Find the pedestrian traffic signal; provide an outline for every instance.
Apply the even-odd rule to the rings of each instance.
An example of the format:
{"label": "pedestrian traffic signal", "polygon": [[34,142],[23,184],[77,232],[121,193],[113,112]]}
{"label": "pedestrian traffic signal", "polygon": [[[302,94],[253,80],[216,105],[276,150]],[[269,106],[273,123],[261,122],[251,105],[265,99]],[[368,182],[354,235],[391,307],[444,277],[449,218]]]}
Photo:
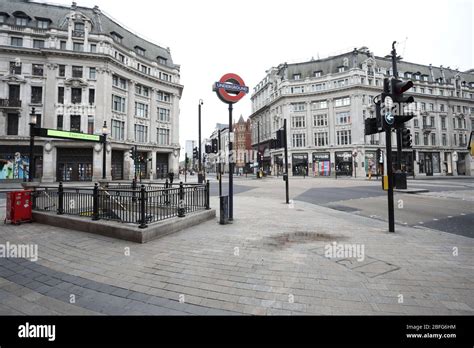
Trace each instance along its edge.
{"label": "pedestrian traffic signal", "polygon": [[212,139],[211,150],[212,153],[217,153],[218,151],[218,140],[219,139],[216,138]]}
{"label": "pedestrian traffic signal", "polygon": [[404,129],[400,130],[402,131],[402,147],[404,148],[408,148],[408,149],[412,147],[412,137],[411,133],[409,129],[404,128]]}
{"label": "pedestrian traffic signal", "polygon": [[199,157],[199,152],[197,147],[196,146],[193,150],[193,157],[194,159],[198,159]]}

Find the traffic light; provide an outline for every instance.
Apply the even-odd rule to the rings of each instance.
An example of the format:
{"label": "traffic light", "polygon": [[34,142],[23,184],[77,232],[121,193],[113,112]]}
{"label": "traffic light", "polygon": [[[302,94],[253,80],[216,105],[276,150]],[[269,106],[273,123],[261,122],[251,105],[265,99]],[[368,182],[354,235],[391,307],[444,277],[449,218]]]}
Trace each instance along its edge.
{"label": "traffic light", "polygon": [[205,147],[205,153],[207,154],[211,153],[212,149],[212,146],[208,144],[206,144]]}
{"label": "traffic light", "polygon": [[376,159],[377,163],[383,163],[382,151],[380,148],[376,150]]}
{"label": "traffic light", "polygon": [[276,148],[281,148],[285,147],[285,142],[286,140],[284,134],[284,129],[278,129],[276,133],[276,145],[275,143]]}
{"label": "traffic light", "polygon": [[129,151],[130,158],[134,161],[136,160],[135,148],[133,146]]}
{"label": "traffic light", "polygon": [[403,93],[413,87],[413,82],[409,80],[409,81],[404,82],[400,80],[393,78],[392,77],[391,84],[391,96],[394,102],[397,103],[410,103],[414,102],[414,100],[413,96],[404,96]]}
{"label": "traffic light", "polygon": [[377,119],[375,118],[369,118],[365,119],[365,129],[364,134],[366,135],[370,135],[378,133],[377,124]]}
{"label": "traffic light", "polygon": [[216,138],[212,139],[211,150],[212,153],[217,153],[218,151],[218,140],[219,139]]}
{"label": "traffic light", "polygon": [[408,148],[408,149],[412,147],[412,137],[411,133],[409,129],[404,128],[404,129],[400,130],[402,131],[402,147],[404,148]]}
{"label": "traffic light", "polygon": [[193,157],[194,159],[198,159],[199,158],[199,154],[198,149],[196,146],[193,150]]}

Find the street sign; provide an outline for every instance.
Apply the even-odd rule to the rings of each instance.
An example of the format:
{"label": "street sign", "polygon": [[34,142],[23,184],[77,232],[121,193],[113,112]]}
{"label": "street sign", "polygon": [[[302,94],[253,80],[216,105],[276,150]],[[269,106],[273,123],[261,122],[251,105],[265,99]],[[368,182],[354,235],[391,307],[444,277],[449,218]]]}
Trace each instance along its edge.
{"label": "street sign", "polygon": [[385,120],[388,125],[393,125],[394,121],[394,117],[392,113],[388,112],[385,115]]}
{"label": "street sign", "polygon": [[219,81],[214,84],[213,89],[216,93],[221,101],[231,104],[238,102],[241,99],[249,92],[249,88],[245,84],[242,78],[236,74],[228,73],[221,77]]}
{"label": "street sign", "polygon": [[75,132],[63,131],[51,129],[43,128],[34,128],[34,136],[54,138],[67,139],[83,141],[102,142],[104,141],[104,136],[102,135],[87,134],[83,133]]}

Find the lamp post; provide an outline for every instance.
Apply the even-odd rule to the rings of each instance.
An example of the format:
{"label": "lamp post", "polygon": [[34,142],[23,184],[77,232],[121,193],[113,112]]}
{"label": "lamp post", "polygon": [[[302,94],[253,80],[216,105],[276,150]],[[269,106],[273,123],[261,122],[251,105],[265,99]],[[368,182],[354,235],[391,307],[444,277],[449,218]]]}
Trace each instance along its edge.
{"label": "lamp post", "polygon": [[202,154],[201,143],[201,107],[203,104],[203,100],[199,98],[198,109],[198,123],[199,121],[198,130],[198,145],[199,149],[198,160],[198,182],[202,184],[203,179],[202,174],[202,165],[201,158]]}
{"label": "lamp post", "polygon": [[108,132],[107,124],[105,120],[102,128],[103,140],[103,154],[102,173],[102,179],[105,180],[106,178],[106,143]]}
{"label": "lamp post", "polygon": [[31,182],[33,181],[35,175],[34,146],[34,129],[36,126],[37,121],[37,117],[35,112],[35,108],[33,107],[31,111],[29,124],[30,126],[30,137],[29,158],[29,176],[28,181]]}

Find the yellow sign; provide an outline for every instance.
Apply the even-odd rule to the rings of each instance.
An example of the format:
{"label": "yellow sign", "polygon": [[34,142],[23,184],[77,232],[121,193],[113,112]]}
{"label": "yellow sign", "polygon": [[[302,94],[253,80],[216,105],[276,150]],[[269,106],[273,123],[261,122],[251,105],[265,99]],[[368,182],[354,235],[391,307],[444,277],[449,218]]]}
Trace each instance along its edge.
{"label": "yellow sign", "polygon": [[59,137],[73,139],[80,140],[95,141],[99,142],[100,140],[100,136],[98,135],[87,134],[74,132],[61,131],[57,130],[48,129],[47,131],[47,135],[53,137]]}

